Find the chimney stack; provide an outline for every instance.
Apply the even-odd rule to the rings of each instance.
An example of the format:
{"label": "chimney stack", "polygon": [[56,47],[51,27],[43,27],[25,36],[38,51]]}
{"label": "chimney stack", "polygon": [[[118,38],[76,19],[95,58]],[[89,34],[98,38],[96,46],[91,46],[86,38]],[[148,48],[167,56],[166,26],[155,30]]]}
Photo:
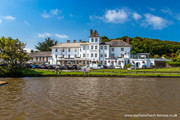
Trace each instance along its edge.
{"label": "chimney stack", "polygon": [[70,43],[70,40],[67,40],[67,43]]}
{"label": "chimney stack", "polygon": [[90,33],[91,36],[93,32],[93,31],[91,28]]}
{"label": "chimney stack", "polygon": [[76,40],[74,40],[74,43],[76,43]]}
{"label": "chimney stack", "polygon": [[126,39],[126,43],[130,44],[128,43],[130,43],[129,38],[128,36]]}
{"label": "chimney stack", "polygon": [[79,40],[79,43],[82,43],[82,40]]}

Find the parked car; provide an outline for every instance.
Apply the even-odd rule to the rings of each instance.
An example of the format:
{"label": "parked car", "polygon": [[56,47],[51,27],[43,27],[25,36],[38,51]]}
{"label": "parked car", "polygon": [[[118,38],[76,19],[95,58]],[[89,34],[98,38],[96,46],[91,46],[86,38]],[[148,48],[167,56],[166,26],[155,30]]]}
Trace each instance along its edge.
{"label": "parked car", "polygon": [[72,67],[74,68],[72,69],[79,70],[81,69],[81,66],[77,65],[73,65]]}
{"label": "parked car", "polygon": [[109,66],[103,65],[103,69],[107,69],[108,67]]}
{"label": "parked car", "polygon": [[32,68],[34,68],[32,69],[39,68],[41,67],[38,65],[32,65]]}
{"label": "parked car", "polygon": [[116,66],[113,68],[117,69],[121,69],[121,66]]}
{"label": "parked car", "polygon": [[53,69],[54,68],[53,65],[48,65],[47,68],[49,69]]}
{"label": "parked car", "polygon": [[68,70],[72,70],[73,68],[73,66],[67,65],[66,66]]}
{"label": "parked car", "polygon": [[48,67],[48,66],[44,64],[45,65],[41,65],[41,69],[47,69]]}
{"label": "parked car", "polygon": [[25,64],[25,68],[32,68],[32,64]]}
{"label": "parked car", "polygon": [[107,67],[110,69],[113,69],[114,67],[115,66],[111,65]]}

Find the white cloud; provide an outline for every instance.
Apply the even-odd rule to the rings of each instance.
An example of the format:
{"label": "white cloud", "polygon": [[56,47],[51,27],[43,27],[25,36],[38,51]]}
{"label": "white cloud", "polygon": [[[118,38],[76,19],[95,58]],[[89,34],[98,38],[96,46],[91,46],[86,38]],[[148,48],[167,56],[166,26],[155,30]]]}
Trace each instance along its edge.
{"label": "white cloud", "polygon": [[165,9],[161,9],[161,12],[171,15],[173,14],[171,10],[172,9],[167,8]]}
{"label": "white cloud", "polygon": [[53,37],[53,36],[59,38],[68,38],[68,36],[63,34],[59,34],[55,33],[57,34],[51,33],[45,32],[47,33],[42,33],[38,34],[39,39],[40,38]]}
{"label": "white cloud", "polygon": [[136,20],[138,20],[142,18],[143,17],[139,14],[135,12],[133,14],[133,18]]}
{"label": "white cloud", "polygon": [[24,21],[24,25],[25,23],[28,27],[30,24],[30,23],[26,21]]}
{"label": "white cloud", "polygon": [[40,15],[44,18],[49,18],[50,16],[50,14],[49,14],[45,11],[44,10],[43,14]]}
{"label": "white cloud", "polygon": [[55,34],[56,37],[61,38],[68,38],[68,36],[66,35],[59,34]]}
{"label": "white cloud", "polygon": [[26,48],[25,48],[23,49],[27,51],[25,52],[31,53],[29,52],[34,49]]}
{"label": "white cloud", "polygon": [[64,16],[60,16],[59,15],[58,20],[64,19]]}
{"label": "white cloud", "polygon": [[[40,15],[44,18],[48,18],[53,16],[57,16],[60,12],[61,13],[63,12],[58,9],[52,9],[48,12],[44,11],[43,14]],[[63,16],[60,16],[56,18],[60,19],[63,19],[65,17]]]}
{"label": "white cloud", "polygon": [[124,9],[119,9],[115,10],[107,10],[104,17],[106,22],[115,23],[123,23],[127,21],[128,19],[128,12]]}
{"label": "white cloud", "polygon": [[1,25],[2,21],[0,18],[0,23]]}
{"label": "white cloud", "polygon": [[141,25],[145,27],[152,26],[153,29],[162,29],[166,27],[167,27],[168,24],[170,24],[170,22],[161,17],[157,16],[147,13],[148,14],[144,14],[144,15],[146,19],[145,20]]}
{"label": "white cloud", "polygon": [[149,10],[153,12],[157,10],[154,8],[148,7]]}
{"label": "white cloud", "polygon": [[42,38],[51,37],[53,35],[50,33],[42,33],[37,35],[39,36],[37,37]]}
{"label": "white cloud", "polygon": [[49,11],[52,11],[50,13],[54,15],[56,15],[60,13],[61,11],[57,9],[53,9]]}
{"label": "white cloud", "polygon": [[3,18],[7,20],[15,20],[16,18],[12,16],[4,16]]}

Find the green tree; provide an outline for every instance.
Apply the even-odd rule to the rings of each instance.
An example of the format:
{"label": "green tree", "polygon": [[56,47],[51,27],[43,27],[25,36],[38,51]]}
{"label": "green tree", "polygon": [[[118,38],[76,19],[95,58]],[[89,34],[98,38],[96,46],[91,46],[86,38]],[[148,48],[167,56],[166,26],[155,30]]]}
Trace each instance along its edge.
{"label": "green tree", "polygon": [[49,38],[44,39],[46,40],[42,42],[38,42],[37,46],[35,46],[36,49],[40,51],[51,51],[51,47],[58,44],[58,41],[54,40],[52,40],[52,39],[48,37]]}
{"label": "green tree", "polygon": [[180,50],[179,48],[176,52],[176,56],[180,56]]}
{"label": "green tree", "polygon": [[29,60],[29,56],[28,58],[27,53],[24,49],[25,48],[25,44],[17,39],[12,39],[11,37],[5,38],[6,37],[1,37],[0,40],[0,57],[2,61],[8,65],[9,66],[5,68],[9,73],[14,74],[18,72],[19,72],[20,69],[22,69],[23,64]]}
{"label": "green tree", "polygon": [[159,58],[159,56],[160,55],[156,54],[152,57],[157,58]]}
{"label": "green tree", "polygon": [[100,37],[103,39],[102,42],[106,42],[110,41],[108,37],[106,36]]}

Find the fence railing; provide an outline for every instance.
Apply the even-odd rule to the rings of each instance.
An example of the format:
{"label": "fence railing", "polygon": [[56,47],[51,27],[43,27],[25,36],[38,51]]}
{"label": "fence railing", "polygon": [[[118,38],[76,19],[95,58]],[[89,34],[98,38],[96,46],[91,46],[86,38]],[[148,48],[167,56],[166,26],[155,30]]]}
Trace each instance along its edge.
{"label": "fence railing", "polygon": [[124,74],[166,74],[173,75],[171,74],[176,75],[180,75],[180,72],[170,72],[166,71],[168,72],[164,71],[122,71],[118,72],[110,71],[89,71],[95,73],[95,72],[100,73],[111,73]]}

